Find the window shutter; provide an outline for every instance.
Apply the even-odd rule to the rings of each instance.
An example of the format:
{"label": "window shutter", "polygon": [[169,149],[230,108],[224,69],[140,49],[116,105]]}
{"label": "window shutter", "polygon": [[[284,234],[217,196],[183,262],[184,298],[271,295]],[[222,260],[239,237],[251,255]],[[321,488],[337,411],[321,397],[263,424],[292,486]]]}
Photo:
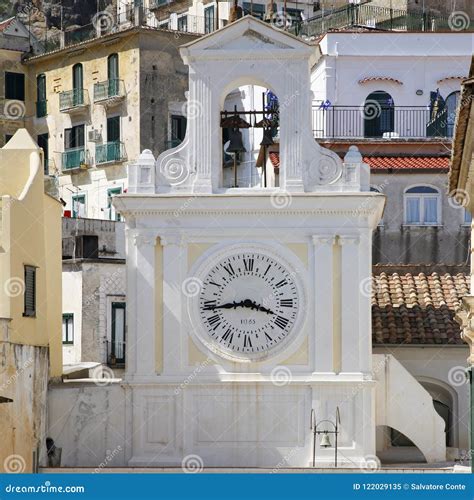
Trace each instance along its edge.
{"label": "window shutter", "polygon": [[35,316],[36,312],[36,268],[32,266],[24,266],[24,279],[25,283],[24,302],[24,316]]}

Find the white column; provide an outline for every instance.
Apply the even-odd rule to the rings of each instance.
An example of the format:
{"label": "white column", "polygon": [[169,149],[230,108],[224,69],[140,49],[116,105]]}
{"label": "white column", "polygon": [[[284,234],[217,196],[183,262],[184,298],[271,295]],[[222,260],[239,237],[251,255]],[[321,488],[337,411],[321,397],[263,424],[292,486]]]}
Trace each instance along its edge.
{"label": "white column", "polygon": [[359,333],[360,337],[359,346],[359,370],[366,373],[371,372],[372,366],[372,329],[371,310],[372,256],[372,234],[371,230],[367,229],[361,232],[359,248],[359,321]]}
{"label": "white column", "polygon": [[[132,295],[127,294],[127,302],[129,309],[129,335],[127,342],[131,356],[131,365],[126,372],[134,377],[143,378],[156,376],[155,363],[155,255],[156,235],[145,231],[136,230],[133,241],[135,246],[134,251],[129,253],[129,257],[133,253],[133,261],[129,264],[130,268],[129,278],[131,277],[132,281],[129,291]],[[133,277],[135,277],[135,283],[133,283]]]}
{"label": "white column", "polygon": [[334,236],[326,235],[314,235],[312,238],[314,255],[313,259],[314,269],[314,339],[313,355],[314,365],[313,370],[316,372],[334,372],[333,361],[333,330],[334,326],[333,321],[333,312],[334,306],[333,295],[334,291],[333,272],[333,247],[335,239]]}
{"label": "white column", "polygon": [[360,240],[358,236],[353,236],[343,235],[339,237],[339,242],[341,246],[341,313],[342,341],[341,372],[360,372],[359,347],[360,334],[359,329],[360,299],[359,257],[359,244]]}
{"label": "white column", "polygon": [[163,250],[163,318],[158,318],[163,321],[162,327],[163,335],[163,375],[179,374],[182,367],[182,294],[183,279],[185,270],[183,254],[183,240],[181,235],[165,235],[160,237],[161,243]]}

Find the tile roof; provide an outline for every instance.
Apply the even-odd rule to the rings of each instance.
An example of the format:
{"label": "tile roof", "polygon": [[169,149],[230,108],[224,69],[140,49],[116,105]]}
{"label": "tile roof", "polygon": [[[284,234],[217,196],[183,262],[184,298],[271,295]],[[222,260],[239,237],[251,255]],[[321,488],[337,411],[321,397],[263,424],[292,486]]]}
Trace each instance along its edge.
{"label": "tile roof", "polygon": [[364,156],[363,161],[368,164],[369,164],[371,171],[382,171],[390,169],[399,170],[422,170],[431,169],[444,171],[448,171],[450,162],[450,157],[430,156]]}
{"label": "tile roof", "polygon": [[469,294],[469,275],[465,273],[452,274],[448,273],[440,274],[436,272],[413,274],[409,273],[403,274],[383,272],[372,277],[372,313],[373,345],[393,344],[397,345],[438,344],[463,344],[460,334],[460,327],[454,319],[455,312],[459,309],[462,296]]}
{"label": "tile roof", "polygon": [[[430,156],[364,156],[363,161],[369,165],[372,172],[385,171],[390,169],[397,170],[428,170],[449,171],[450,157]],[[273,166],[276,168],[280,166],[280,161],[279,152],[269,152],[269,158]]]}
{"label": "tile roof", "polygon": [[2,32],[6,30],[16,19],[15,17],[11,17],[11,18],[5,20],[1,22],[0,23],[0,32]]}

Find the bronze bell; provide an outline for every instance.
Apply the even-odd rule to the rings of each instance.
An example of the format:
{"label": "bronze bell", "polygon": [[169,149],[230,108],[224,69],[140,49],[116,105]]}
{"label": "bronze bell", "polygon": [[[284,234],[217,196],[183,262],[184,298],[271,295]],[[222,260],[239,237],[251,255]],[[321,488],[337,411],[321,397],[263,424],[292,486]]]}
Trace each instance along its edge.
{"label": "bronze bell", "polygon": [[260,146],[269,146],[274,144],[274,142],[272,138],[272,132],[270,128],[265,128],[263,132],[263,136]]}
{"label": "bronze bell", "polygon": [[227,153],[232,153],[237,154],[235,153],[247,152],[243,144],[242,134],[239,129],[235,128],[230,130],[229,137],[230,144],[227,148]]}

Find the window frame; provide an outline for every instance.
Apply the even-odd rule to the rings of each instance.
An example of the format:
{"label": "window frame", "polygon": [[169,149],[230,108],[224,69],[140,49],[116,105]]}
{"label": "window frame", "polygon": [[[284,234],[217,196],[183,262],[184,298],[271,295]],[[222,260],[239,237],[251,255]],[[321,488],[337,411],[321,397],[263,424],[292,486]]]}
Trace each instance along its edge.
{"label": "window frame", "polygon": [[71,340],[69,335],[68,334],[68,328],[66,328],[66,341],[62,336],[62,344],[65,345],[74,345],[74,313],[63,313],[62,316],[62,324],[64,328],[64,320],[67,319],[71,319],[72,331]]}
{"label": "window frame", "polygon": [[[84,210],[85,214],[87,213],[87,197],[85,193],[82,193],[78,194],[73,194],[71,198],[71,214],[73,218],[82,218],[76,214],[74,207],[74,201],[78,199],[83,198],[84,200],[84,205],[85,209]],[[83,219],[84,218],[88,218],[84,215]]]}
{"label": "window frame", "polygon": [[[5,71],[4,76],[4,92],[5,100],[15,100],[25,102],[26,98],[26,74],[12,71]],[[9,90],[10,90],[7,82],[8,78],[8,75],[15,75],[15,79],[16,78],[22,77],[23,88],[18,92],[18,89],[14,85],[14,96],[10,96]]]}
{"label": "window frame", "polygon": [[[36,305],[37,287],[37,266],[25,264],[24,267],[24,300],[23,317],[36,317],[36,313],[37,309]],[[27,276],[27,272],[33,272],[33,305],[31,308],[27,302],[28,280]]]}
{"label": "window frame", "polygon": [[113,196],[119,195],[123,193],[123,187],[121,186],[115,186],[117,187],[108,188],[107,191],[107,202],[108,216],[108,220],[115,221],[120,221],[122,220],[120,214],[116,212],[114,212],[115,217],[113,219],[112,216],[112,200]]}
{"label": "window frame", "polygon": [[[433,185],[427,184],[415,184],[406,187],[403,193],[403,220],[405,226],[424,227],[437,227],[442,226],[442,212],[441,193],[439,188]],[[418,198],[420,201],[419,209],[420,213],[420,222],[408,222],[407,218],[408,212],[408,199]],[[436,222],[425,222],[425,199],[435,197],[436,197],[436,202],[437,218]],[[408,191],[415,188],[429,188],[435,190],[437,193],[409,193]]]}

